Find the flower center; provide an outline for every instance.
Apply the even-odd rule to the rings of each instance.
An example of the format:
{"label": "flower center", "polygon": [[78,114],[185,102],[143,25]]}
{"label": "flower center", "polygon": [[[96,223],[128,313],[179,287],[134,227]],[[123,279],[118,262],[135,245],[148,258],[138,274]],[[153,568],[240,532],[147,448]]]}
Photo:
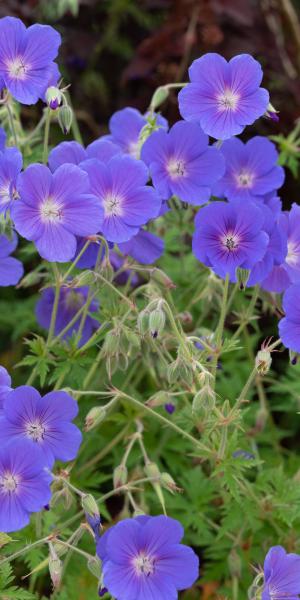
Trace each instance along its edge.
{"label": "flower center", "polygon": [[105,216],[120,216],[122,213],[122,198],[117,196],[112,193],[112,194],[107,195],[105,199],[104,200],[104,206]]}
{"label": "flower center", "polygon": [[76,310],[83,306],[85,300],[83,294],[72,290],[66,294],[65,300],[65,304],[67,308]]}
{"label": "flower center", "polygon": [[36,422],[31,422],[26,425],[26,432],[27,436],[31,438],[34,442],[39,442],[44,439],[44,435],[46,430],[42,423],[39,421],[34,421]]}
{"label": "flower center", "polygon": [[240,97],[239,94],[235,93],[231,90],[229,89],[225,89],[223,93],[217,96],[218,106],[219,110],[222,111],[226,111],[230,110],[235,111],[237,108],[238,102]]}
{"label": "flower center", "polygon": [[239,239],[237,235],[230,233],[228,233],[221,238],[221,242],[224,248],[230,252],[234,250],[238,247]]}
{"label": "flower center", "polygon": [[9,62],[7,66],[10,77],[15,79],[24,80],[26,77],[28,66],[25,65],[22,58],[21,57],[17,57],[12,61]]}
{"label": "flower center", "polygon": [[44,222],[57,222],[61,220],[62,218],[62,207],[56,202],[53,199],[49,198],[43,202],[40,207],[40,211],[41,217]]}
{"label": "flower center", "polygon": [[139,554],[133,561],[133,564],[137,574],[140,575],[144,575],[148,577],[154,573],[154,566],[155,562],[154,558],[151,557],[143,554]]}
{"label": "flower center", "polygon": [[128,146],[128,154],[134,158],[139,159],[140,157],[140,145],[139,141],[135,141],[137,142],[130,142]]}
{"label": "flower center", "polygon": [[251,188],[253,185],[254,175],[246,171],[241,171],[240,173],[236,175],[236,179],[238,187],[247,188]]}
{"label": "flower center", "polygon": [[6,204],[10,202],[10,182],[6,183],[0,188],[0,204]]}
{"label": "flower center", "polygon": [[296,242],[292,241],[288,241],[287,247],[288,249],[286,260],[286,263],[292,266],[300,266],[300,244]]}
{"label": "flower center", "polygon": [[16,491],[19,482],[17,477],[11,473],[5,473],[0,480],[0,488],[1,488],[7,493],[11,493]]}
{"label": "flower center", "polygon": [[182,160],[171,159],[173,160],[170,160],[167,166],[167,170],[170,176],[173,178],[181,177],[186,175],[186,171],[185,164]]}

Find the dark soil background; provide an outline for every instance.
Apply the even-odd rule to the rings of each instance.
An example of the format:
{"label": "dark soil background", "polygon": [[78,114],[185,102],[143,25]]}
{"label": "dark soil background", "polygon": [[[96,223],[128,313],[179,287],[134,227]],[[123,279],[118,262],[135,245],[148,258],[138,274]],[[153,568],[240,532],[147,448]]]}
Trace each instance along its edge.
{"label": "dark soil background", "polygon": [[[280,120],[278,124],[261,119],[250,132],[272,135],[289,132],[300,115],[300,0],[26,0],[0,0],[0,16],[13,15],[22,18],[27,25],[38,21],[51,24],[59,30],[63,39],[59,60],[65,83],[71,83],[71,95],[81,129],[87,142],[107,131],[107,121],[114,111],[130,104],[144,112],[156,87],[165,83],[186,80],[188,67],[192,60],[206,52],[218,52],[229,58],[236,54],[244,52],[253,54],[262,64],[265,74],[264,85],[270,90],[273,104],[280,112]],[[286,207],[298,199],[299,188],[293,177],[288,173],[282,196]],[[175,93],[163,110],[171,123],[179,117]],[[24,110],[30,120],[35,113],[31,108]]]}

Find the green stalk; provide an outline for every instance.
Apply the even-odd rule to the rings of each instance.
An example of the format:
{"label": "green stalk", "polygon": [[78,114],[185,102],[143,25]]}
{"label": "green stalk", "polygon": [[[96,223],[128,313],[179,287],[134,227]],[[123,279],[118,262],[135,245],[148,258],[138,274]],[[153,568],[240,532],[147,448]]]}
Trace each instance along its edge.
{"label": "green stalk", "polygon": [[51,113],[51,109],[48,107],[46,110],[46,117],[44,135],[43,156],[43,164],[47,164],[48,159],[48,155],[49,135],[50,131]]}

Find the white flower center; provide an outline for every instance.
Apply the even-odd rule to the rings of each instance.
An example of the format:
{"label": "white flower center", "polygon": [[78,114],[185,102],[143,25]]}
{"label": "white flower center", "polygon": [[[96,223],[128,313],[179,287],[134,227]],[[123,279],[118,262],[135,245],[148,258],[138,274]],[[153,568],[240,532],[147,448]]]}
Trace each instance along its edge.
{"label": "white flower center", "polygon": [[33,441],[38,442],[42,441],[44,439],[44,435],[46,430],[44,426],[41,422],[42,421],[37,421],[33,422],[30,422],[26,424],[26,435],[33,440]]}
{"label": "white flower center", "polygon": [[144,575],[148,577],[154,573],[154,566],[155,562],[154,558],[151,557],[143,554],[141,554],[134,558],[133,563],[137,575]]}
{"label": "white flower center", "polygon": [[28,65],[25,65],[23,61],[22,57],[18,57],[13,60],[7,63],[7,67],[10,77],[14,79],[25,80],[28,69]]}
{"label": "white flower center", "polygon": [[249,188],[253,187],[254,179],[254,175],[251,173],[246,171],[242,171],[238,174],[236,174],[235,179],[236,177],[237,184],[239,188]]}
{"label": "white flower center", "polygon": [[0,489],[4,490],[6,493],[10,493],[15,492],[18,486],[19,481],[17,476],[12,474],[13,473],[5,473],[0,479]]}
{"label": "white flower center", "polygon": [[170,176],[170,177],[174,178],[181,177],[186,175],[186,170],[184,161],[175,159],[171,159],[173,160],[170,160],[167,166],[167,170]]}
{"label": "white flower center", "polygon": [[118,216],[122,215],[122,198],[119,196],[115,195],[111,193],[112,194],[108,194],[104,200],[104,208],[105,216]]}
{"label": "white flower center", "polygon": [[139,141],[135,142],[130,142],[128,146],[128,154],[134,158],[139,159],[140,157],[140,145]]}
{"label": "white flower center", "polygon": [[235,93],[231,90],[229,89],[225,89],[223,93],[222,93],[217,96],[218,106],[219,110],[222,111],[235,111],[237,108],[238,103],[240,96],[239,94]]}
{"label": "white flower center", "polygon": [[63,216],[62,213],[62,206],[51,198],[46,199],[40,206],[40,213],[42,221],[46,222],[56,222],[61,221]]}
{"label": "white flower center", "polygon": [[299,243],[292,241],[288,241],[288,251],[286,259],[286,263],[291,266],[300,266],[300,243]]}
{"label": "white flower center", "polygon": [[240,237],[235,234],[228,232],[221,238],[221,242],[224,248],[230,252],[231,252],[237,249],[239,244],[239,238]]}
{"label": "white flower center", "polygon": [[0,188],[0,203],[1,205],[6,204],[10,202],[10,184],[11,183],[7,182]]}

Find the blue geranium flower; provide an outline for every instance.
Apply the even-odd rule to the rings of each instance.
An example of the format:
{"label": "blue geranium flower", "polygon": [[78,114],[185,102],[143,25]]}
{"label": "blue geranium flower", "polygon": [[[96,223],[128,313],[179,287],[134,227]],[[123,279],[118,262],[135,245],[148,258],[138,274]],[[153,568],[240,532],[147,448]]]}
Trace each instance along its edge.
{"label": "blue geranium flower", "polygon": [[285,598],[288,600],[298,600],[300,593],[300,556],[294,553],[287,553],[283,547],[279,546],[274,546],[269,551],[265,559],[264,566],[264,585],[262,593],[262,600],[280,600]]}

